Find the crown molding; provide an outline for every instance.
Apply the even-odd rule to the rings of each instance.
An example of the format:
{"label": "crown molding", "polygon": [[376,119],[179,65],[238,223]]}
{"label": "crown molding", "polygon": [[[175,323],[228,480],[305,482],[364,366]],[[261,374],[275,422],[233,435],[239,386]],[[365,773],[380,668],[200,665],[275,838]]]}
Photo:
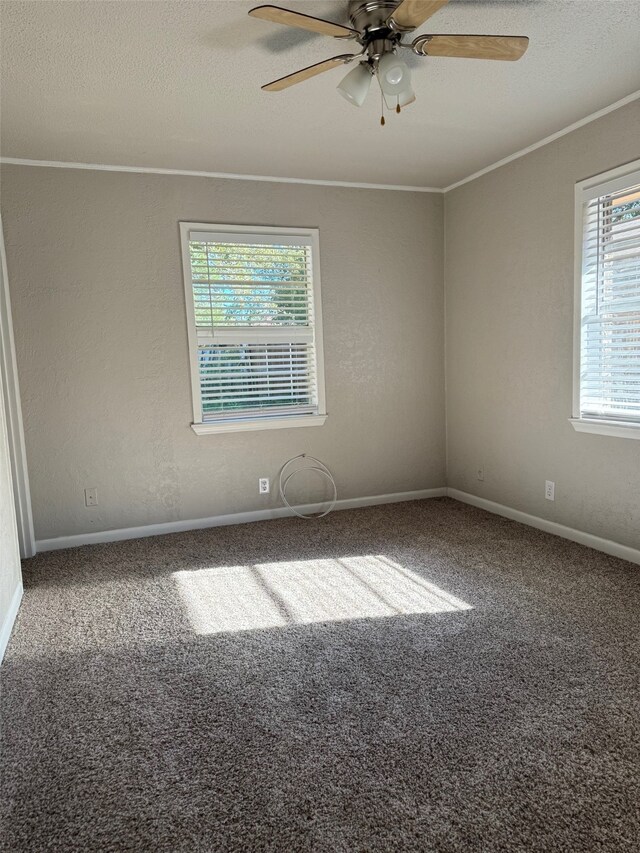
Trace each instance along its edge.
{"label": "crown molding", "polygon": [[514,161],[612,112],[640,99],[640,89],[629,95],[510,155],[443,188],[426,186],[414,186],[326,180],[201,171],[135,166],[56,161],[9,157],[0,157],[0,164],[70,169],[200,177],[220,179],[349,188],[424,193],[445,194],[488,173]]}
{"label": "crown molding", "polygon": [[620,108],[627,105],[640,98],[640,89],[598,111],[585,117],[541,140],[490,165],[446,187],[442,191],[446,193],[457,188],[532,152]]}
{"label": "crown molding", "polygon": [[443,188],[415,186],[325,180],[243,174],[133,166],[28,159],[2,156],[0,160],[0,164],[69,169],[101,171],[198,177],[231,180],[338,187],[354,189],[362,189],[443,194]]}

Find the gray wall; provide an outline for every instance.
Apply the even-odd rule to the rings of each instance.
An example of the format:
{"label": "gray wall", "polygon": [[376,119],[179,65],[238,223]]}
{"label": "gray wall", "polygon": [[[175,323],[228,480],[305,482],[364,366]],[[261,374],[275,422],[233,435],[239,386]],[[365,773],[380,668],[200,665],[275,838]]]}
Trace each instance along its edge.
{"label": "gray wall", "polygon": [[[636,101],[446,195],[446,360],[448,475],[449,486],[637,548],[640,544],[640,441],[577,433],[571,427],[574,263],[574,183],[640,157],[640,105]],[[555,503],[544,500],[544,479],[556,481]],[[483,465],[485,482],[477,481],[476,470]]]}
{"label": "gray wall", "polygon": [[[284,460],[303,451],[319,456],[335,473],[340,497],[346,498],[444,486],[445,481],[443,303],[443,199],[441,195],[15,166],[2,167],[2,208],[36,533],[41,538],[265,508],[279,503],[276,494],[261,499],[256,492],[258,476],[275,477]],[[185,313],[178,230],[179,220],[319,227],[320,233],[328,419],[324,427],[205,436],[193,434]],[[85,509],[83,488],[98,487],[99,507]]]}
{"label": "gray wall", "polygon": [[[439,195],[14,166],[2,167],[2,205],[37,538],[44,538],[277,506],[277,495],[257,496],[257,477],[275,477],[284,459],[303,451],[320,456],[336,474],[340,496],[345,498],[443,486],[445,481],[443,326],[446,330],[447,444],[449,486],[634,547],[640,547],[640,441],[576,433],[571,426],[573,305],[573,203],[575,182],[639,157],[640,106],[635,102],[446,195],[446,231],[443,235],[443,198]],[[192,432],[188,356],[177,222],[183,220],[320,227],[328,417],[325,427],[198,437]],[[84,508],[83,488],[98,486],[99,507]],[[556,482],[556,502],[543,499],[545,478]],[[447,303],[443,325],[443,248],[446,243]],[[300,483],[311,499],[317,484]],[[484,482],[477,481],[477,467],[484,467]]]}

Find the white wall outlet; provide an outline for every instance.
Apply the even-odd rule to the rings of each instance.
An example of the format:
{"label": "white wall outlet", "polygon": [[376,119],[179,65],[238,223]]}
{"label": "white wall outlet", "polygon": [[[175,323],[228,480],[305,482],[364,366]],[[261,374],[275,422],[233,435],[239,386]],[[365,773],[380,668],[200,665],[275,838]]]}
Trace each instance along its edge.
{"label": "white wall outlet", "polygon": [[259,494],[269,494],[270,490],[270,483],[269,478],[259,478]]}
{"label": "white wall outlet", "polygon": [[554,501],[555,499],[555,483],[552,481],[545,481],[545,497],[547,500]]}
{"label": "white wall outlet", "polygon": [[84,490],[85,500],[85,507],[93,507],[98,505],[98,496],[97,487],[89,488]]}
{"label": "white wall outlet", "polygon": [[484,471],[483,467],[479,467],[477,470],[477,480],[480,481],[484,481]]}

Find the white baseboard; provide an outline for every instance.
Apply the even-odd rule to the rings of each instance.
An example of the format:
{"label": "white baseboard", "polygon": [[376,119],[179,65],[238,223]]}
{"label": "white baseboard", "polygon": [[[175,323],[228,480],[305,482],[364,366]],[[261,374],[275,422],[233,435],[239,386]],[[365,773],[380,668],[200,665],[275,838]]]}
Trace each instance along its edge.
{"label": "white baseboard", "polygon": [[6,615],[0,629],[0,664],[1,664],[9,641],[14,623],[19,609],[23,594],[23,586],[21,581],[17,587],[12,598]]}
{"label": "white baseboard", "polygon": [[[640,565],[640,550],[547,520],[456,489],[443,487],[437,488],[338,500],[335,509],[340,510],[446,496],[510,519]],[[285,506],[223,515],[206,518],[157,523],[144,526],[100,531],[40,540],[36,542],[37,551],[40,552],[154,536],[186,531],[290,517],[294,514]],[[20,591],[0,634],[0,659],[9,636],[22,593],[20,587]],[[307,513],[319,512],[323,506],[318,504],[310,504],[299,507],[300,511]]]}
{"label": "white baseboard", "polygon": [[556,522],[544,519],[453,488],[446,488],[447,495],[452,498],[507,518],[550,533],[633,563],[640,564],[640,550],[591,534],[565,526]]}
{"label": "white baseboard", "polygon": [[[269,509],[243,512],[198,519],[176,521],[152,524],[144,526],[100,531],[40,540],[36,541],[37,552],[63,549],[85,545],[111,542],[221,526],[241,524],[293,516],[287,506]],[[334,509],[339,510],[446,496],[446,487],[338,500]],[[302,512],[309,513],[318,512],[327,505],[309,504],[297,508]]]}

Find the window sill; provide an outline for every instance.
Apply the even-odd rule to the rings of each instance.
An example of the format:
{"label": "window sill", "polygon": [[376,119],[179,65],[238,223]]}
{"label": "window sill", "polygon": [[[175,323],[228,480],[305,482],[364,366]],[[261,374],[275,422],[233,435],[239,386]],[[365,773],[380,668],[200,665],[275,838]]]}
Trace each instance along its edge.
{"label": "window sill", "polygon": [[288,416],[250,420],[230,420],[223,422],[194,423],[190,426],[197,435],[276,429],[299,427],[322,426],[325,422],[328,415],[310,415]]}
{"label": "window sill", "polygon": [[622,438],[636,439],[640,439],[640,423],[636,424],[628,423],[617,421],[608,421],[595,419],[575,418],[570,418],[570,422],[576,431]]}

